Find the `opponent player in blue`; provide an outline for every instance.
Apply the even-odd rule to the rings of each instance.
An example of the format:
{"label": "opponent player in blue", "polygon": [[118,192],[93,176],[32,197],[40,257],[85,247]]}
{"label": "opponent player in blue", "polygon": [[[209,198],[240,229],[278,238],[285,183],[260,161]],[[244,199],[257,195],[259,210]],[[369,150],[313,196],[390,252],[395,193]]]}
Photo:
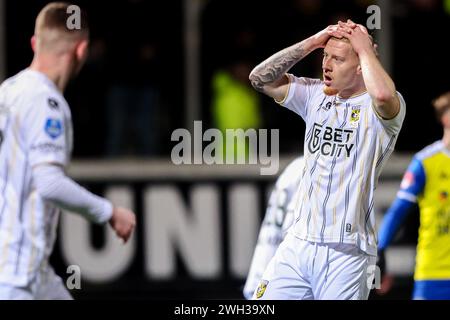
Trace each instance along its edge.
{"label": "opponent player in blue", "polygon": [[438,119],[442,123],[444,130],[443,138],[427,147],[415,155],[404,176],[396,199],[391,206],[383,220],[379,235],[379,245],[380,255],[383,255],[383,251],[389,246],[396,232],[414,204],[418,203],[420,211],[420,225],[414,277],[415,281],[413,299],[450,299],[450,161],[450,91],[433,100],[433,105],[436,111]]}

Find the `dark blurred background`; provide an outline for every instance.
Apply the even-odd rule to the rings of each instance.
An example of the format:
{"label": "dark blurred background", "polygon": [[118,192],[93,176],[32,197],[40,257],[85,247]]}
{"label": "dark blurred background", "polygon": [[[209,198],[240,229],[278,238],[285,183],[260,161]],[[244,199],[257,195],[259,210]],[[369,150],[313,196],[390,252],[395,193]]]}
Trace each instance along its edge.
{"label": "dark blurred background", "polygon": [[[125,156],[168,156],[171,150],[170,135],[174,128],[188,127],[187,102],[191,93],[186,92],[187,42],[195,41],[186,37],[186,1],[159,1],[130,0],[126,1],[72,1],[88,11],[92,31],[91,42],[91,57],[80,75],[68,89],[67,98],[72,108],[75,127],[75,141],[74,158],[85,158]],[[204,126],[217,126],[215,106],[220,94],[220,71],[248,85],[247,76],[253,67],[273,53],[307,37],[340,19],[350,18],[364,24],[371,14],[365,13],[368,6],[378,2],[359,0],[294,0],[286,1],[254,0],[241,1],[200,0],[192,2],[199,4],[198,49],[198,89],[200,105],[195,120],[203,120]],[[449,30],[450,11],[448,1],[438,0],[399,0],[395,1],[382,1],[382,18],[390,21],[373,32],[380,46],[386,45],[389,50],[384,58],[389,59],[389,71],[408,106],[408,113],[396,147],[398,151],[415,152],[440,137],[441,129],[434,117],[429,101],[449,88],[447,77],[450,73],[450,67],[445,54],[446,35]],[[29,65],[32,56],[29,41],[32,36],[35,16],[47,1],[17,1],[6,1],[6,76],[10,76]],[[256,122],[260,127],[281,129],[280,150],[285,153],[301,153],[303,130],[303,121],[288,111],[277,107],[270,99],[258,94],[252,116],[260,119]],[[315,77],[320,77],[320,52],[314,52],[292,70],[294,74]],[[380,42],[380,33],[389,33],[388,43]]]}
{"label": "dark blurred background", "polygon": [[[81,159],[168,158],[174,144],[170,141],[171,133],[177,128],[191,128],[193,120],[203,120],[203,127],[229,128],[234,127],[280,129],[280,150],[283,155],[294,155],[302,153],[304,124],[300,117],[278,106],[270,99],[253,91],[248,81],[248,75],[252,68],[270,55],[323,29],[328,25],[347,18],[365,24],[370,15],[366,10],[373,3],[381,7],[382,22],[380,30],[374,30],[373,34],[380,47],[381,58],[407,103],[407,115],[395,149],[400,153],[412,154],[441,137],[442,129],[435,119],[430,101],[439,94],[450,89],[448,78],[450,71],[446,46],[450,29],[450,0],[384,0],[376,1],[354,0],[191,0],[156,1],[134,0],[112,1],[73,1],[88,12],[91,29],[90,57],[79,77],[72,82],[66,93],[72,112],[75,136],[74,159]],[[2,76],[9,77],[28,66],[32,58],[30,43],[36,15],[48,1],[6,0],[4,6],[5,51],[3,55],[6,69]],[[321,52],[314,52],[291,71],[297,76],[321,77]],[[238,297],[243,278],[233,278],[233,290],[226,287],[231,285],[226,276],[213,283],[227,292],[222,297]],[[418,219],[414,215],[398,243],[412,244],[416,240]],[[400,280],[401,286],[388,297],[409,299],[412,281],[410,276]],[[163,283],[153,285],[155,289],[169,296],[175,288],[190,288],[179,281],[168,286]],[[205,297],[211,283],[199,282],[200,297]],[[90,298],[97,293],[106,294],[102,288],[93,286]],[[116,289],[117,296],[126,289]]]}

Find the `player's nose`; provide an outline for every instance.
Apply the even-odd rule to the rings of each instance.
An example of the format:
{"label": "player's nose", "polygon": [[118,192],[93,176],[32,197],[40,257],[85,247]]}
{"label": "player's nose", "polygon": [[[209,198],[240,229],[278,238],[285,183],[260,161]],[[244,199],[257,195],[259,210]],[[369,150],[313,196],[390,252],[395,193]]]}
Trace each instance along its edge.
{"label": "player's nose", "polygon": [[331,65],[330,64],[329,59],[324,59],[322,64],[322,68],[324,72],[327,72],[332,71]]}

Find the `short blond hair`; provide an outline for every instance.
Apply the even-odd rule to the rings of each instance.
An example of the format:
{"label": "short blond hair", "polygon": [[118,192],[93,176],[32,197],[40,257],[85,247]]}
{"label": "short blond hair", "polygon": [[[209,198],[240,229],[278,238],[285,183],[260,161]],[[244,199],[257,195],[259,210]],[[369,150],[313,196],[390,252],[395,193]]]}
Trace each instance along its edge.
{"label": "short blond hair", "polygon": [[[372,35],[368,34],[369,38],[372,44],[373,50],[378,57],[378,55],[377,46]],[[333,36],[332,36],[328,39],[331,40],[340,41],[345,42],[351,44],[349,39],[345,37],[340,38]]]}
{"label": "short blond hair", "polygon": [[89,37],[89,27],[86,13],[82,10],[80,10],[80,28],[69,28],[68,23],[71,13],[68,13],[68,9],[71,5],[70,3],[62,2],[53,2],[48,4],[41,10],[36,19],[35,28],[35,33],[38,43],[38,47],[53,50],[57,48],[65,47],[76,42],[90,38]]}

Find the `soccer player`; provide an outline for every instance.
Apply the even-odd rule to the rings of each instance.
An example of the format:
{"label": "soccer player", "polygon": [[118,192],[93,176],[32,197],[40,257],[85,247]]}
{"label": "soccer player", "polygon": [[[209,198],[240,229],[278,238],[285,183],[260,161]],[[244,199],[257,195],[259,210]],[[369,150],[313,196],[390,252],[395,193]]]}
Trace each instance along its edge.
{"label": "soccer player", "polygon": [[289,164],[277,180],[269,199],[269,203],[259,234],[256,246],[243,292],[245,298],[250,299],[258,285],[265,269],[270,260],[274,255],[276,250],[286,234],[289,227],[293,224],[294,218],[293,214],[294,196],[303,174],[304,164],[303,157],[298,157]]}
{"label": "soccer player", "polygon": [[442,139],[428,146],[415,155],[404,176],[397,196],[384,218],[379,233],[379,249],[382,253],[389,245],[402,222],[417,201],[420,211],[420,224],[414,276],[415,281],[413,295],[413,299],[450,299],[450,201],[449,197],[450,191],[450,91],[432,101],[439,121],[443,124],[444,134]]}
{"label": "soccer player", "polygon": [[[296,220],[267,267],[259,286],[253,295],[257,299],[367,299],[372,285],[367,283],[373,275],[377,252],[377,236],[374,211],[374,192],[382,169],[393,150],[404,119],[406,107],[402,96],[397,92],[393,81],[385,71],[377,58],[374,46],[365,27],[349,20],[331,26],[304,40],[275,54],[257,66],[251,73],[249,78],[254,88],[274,98],[276,102],[301,116],[306,123],[306,130],[304,147],[305,173],[299,186],[299,192],[294,213]],[[298,77],[287,73],[291,67],[313,51],[323,48],[323,80]]]}
{"label": "soccer player", "polygon": [[87,56],[89,32],[85,15],[81,15],[81,28],[70,30],[67,25],[69,3],[50,3],[42,9],[36,20],[35,33],[31,40],[34,57],[30,67],[4,82],[0,89],[0,125],[2,141],[0,151],[0,299],[72,299],[70,294],[48,263],[54,244],[60,207],[79,213],[94,222],[101,224],[108,222],[122,240],[127,241],[131,235],[135,225],[135,215],[130,210],[114,206],[108,201],[89,192],[65,175],[65,170],[69,162],[73,144],[71,113],[63,94],[67,84],[80,70]]}

